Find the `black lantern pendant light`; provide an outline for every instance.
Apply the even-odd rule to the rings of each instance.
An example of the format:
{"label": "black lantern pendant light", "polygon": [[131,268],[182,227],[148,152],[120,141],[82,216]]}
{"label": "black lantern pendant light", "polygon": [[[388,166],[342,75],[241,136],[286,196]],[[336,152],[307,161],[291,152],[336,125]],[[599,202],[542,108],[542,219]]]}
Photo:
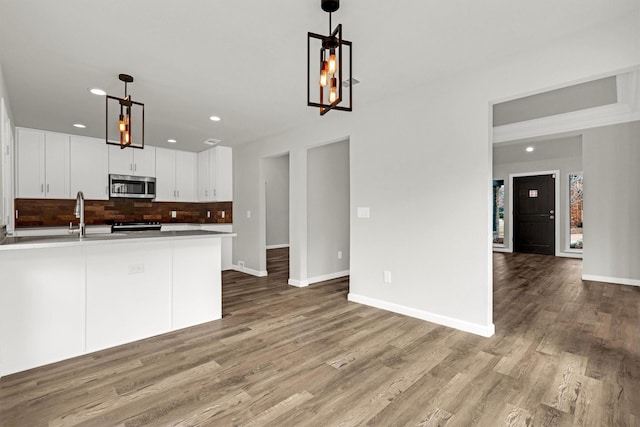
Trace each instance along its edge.
{"label": "black lantern pendant light", "polygon": [[[351,71],[352,56],[351,52],[352,43],[342,38],[342,25],[338,24],[335,29],[332,29],[331,14],[339,9],[339,0],[321,0],[321,7],[324,11],[329,13],[329,36],[308,32],[308,73],[307,80],[308,106],[319,107],[321,116],[332,110],[352,111],[352,76]],[[319,45],[319,61],[317,64],[312,57],[312,44]],[[319,102],[311,101],[316,95]],[[314,71],[319,69],[319,75]],[[317,95],[312,94],[317,91]]]}
{"label": "black lantern pendant light", "polygon": [[[144,104],[132,101],[127,89],[127,84],[133,82],[134,78],[127,74],[119,74],[119,79],[125,83],[125,94],[124,98],[120,98],[109,95],[106,96],[106,143],[112,145],[119,145],[122,149],[126,147],[140,148],[144,148]],[[116,122],[109,114],[109,108],[110,100],[113,105],[116,101],[115,109],[118,113]],[[117,130],[117,136],[114,134]]]}

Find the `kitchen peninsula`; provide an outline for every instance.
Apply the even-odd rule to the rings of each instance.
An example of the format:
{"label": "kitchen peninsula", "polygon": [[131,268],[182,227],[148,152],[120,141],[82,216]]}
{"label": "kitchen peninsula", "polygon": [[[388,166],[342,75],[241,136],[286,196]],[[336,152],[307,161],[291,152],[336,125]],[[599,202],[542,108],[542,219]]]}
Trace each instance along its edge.
{"label": "kitchen peninsula", "polygon": [[9,237],[0,247],[0,263],[2,267],[0,286],[0,376],[28,369],[221,318],[222,313],[221,290],[221,240],[235,234],[211,231],[191,230],[144,233],[87,234],[82,240],[77,236]]}

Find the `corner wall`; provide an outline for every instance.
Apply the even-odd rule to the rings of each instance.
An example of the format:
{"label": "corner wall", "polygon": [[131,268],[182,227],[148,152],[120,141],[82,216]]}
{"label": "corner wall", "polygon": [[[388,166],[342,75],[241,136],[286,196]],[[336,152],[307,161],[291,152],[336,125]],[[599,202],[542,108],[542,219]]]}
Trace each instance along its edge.
{"label": "corner wall", "polygon": [[634,285],[640,286],[640,167],[640,121],[592,129],[584,132],[583,139],[584,193],[584,246],[583,279]]}

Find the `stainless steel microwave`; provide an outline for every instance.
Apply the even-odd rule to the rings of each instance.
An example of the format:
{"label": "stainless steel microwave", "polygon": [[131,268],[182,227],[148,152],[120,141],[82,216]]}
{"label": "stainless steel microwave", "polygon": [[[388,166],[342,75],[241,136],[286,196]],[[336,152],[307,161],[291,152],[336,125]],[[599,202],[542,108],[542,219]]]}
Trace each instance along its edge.
{"label": "stainless steel microwave", "polygon": [[109,198],[127,198],[150,199],[154,199],[156,196],[156,177],[146,177],[109,174]]}

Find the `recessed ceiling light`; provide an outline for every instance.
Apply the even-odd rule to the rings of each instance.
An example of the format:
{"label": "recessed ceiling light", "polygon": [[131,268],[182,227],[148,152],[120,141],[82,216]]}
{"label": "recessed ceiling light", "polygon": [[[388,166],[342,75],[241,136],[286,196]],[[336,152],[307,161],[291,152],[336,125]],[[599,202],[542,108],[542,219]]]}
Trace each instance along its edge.
{"label": "recessed ceiling light", "polygon": [[534,151],[534,147],[530,146],[526,148],[527,153],[528,152],[532,152]]}
{"label": "recessed ceiling light", "polygon": [[74,126],[74,127],[83,129],[86,128],[86,125],[80,123],[76,123],[72,125]]}
{"label": "recessed ceiling light", "polygon": [[106,92],[104,90],[97,88],[93,88],[89,90],[91,91],[90,92],[95,95],[104,96],[106,95]]}
{"label": "recessed ceiling light", "polygon": [[175,143],[178,142],[174,139],[168,139],[167,141],[170,143]]}
{"label": "recessed ceiling light", "polygon": [[221,120],[221,118],[217,116],[210,116],[209,120],[210,119],[212,121],[216,121],[216,122]]}

